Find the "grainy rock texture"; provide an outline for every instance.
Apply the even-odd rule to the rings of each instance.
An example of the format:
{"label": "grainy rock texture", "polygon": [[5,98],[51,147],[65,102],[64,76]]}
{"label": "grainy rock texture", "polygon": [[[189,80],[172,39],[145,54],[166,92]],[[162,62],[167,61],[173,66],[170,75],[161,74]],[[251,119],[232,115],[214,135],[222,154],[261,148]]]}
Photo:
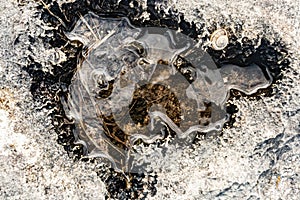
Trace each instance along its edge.
{"label": "grainy rock texture", "polygon": [[[145,149],[141,157],[147,156],[152,169],[156,169],[158,182],[156,186],[157,194],[151,199],[299,199],[300,195],[300,80],[300,41],[300,2],[289,0],[270,1],[266,0],[242,1],[224,1],[220,0],[206,1],[165,1],[166,7],[171,6],[183,13],[187,21],[197,22],[201,18],[201,24],[205,20],[205,26],[215,22],[224,22],[229,26],[243,21],[244,36],[252,38],[263,33],[270,41],[280,37],[287,45],[291,63],[289,68],[283,72],[283,78],[274,85],[275,94],[270,97],[255,98],[233,98],[229,101],[238,107],[233,127],[225,129],[223,134],[217,137],[202,139],[193,147],[179,150],[171,145],[165,153],[151,145]],[[0,140],[0,199],[104,199],[106,189],[104,184],[96,173],[94,163],[75,161],[69,158],[63,147],[56,142],[57,136],[52,127],[48,109],[41,108],[46,103],[35,100],[30,92],[32,80],[23,69],[34,60],[42,65],[43,71],[51,73],[53,64],[66,60],[64,53],[44,42],[41,38],[48,34],[46,30],[51,29],[40,20],[41,11],[35,8],[42,3],[28,0],[8,1],[0,0]],[[141,1],[143,8],[147,5]],[[58,3],[72,1],[65,0]]]}

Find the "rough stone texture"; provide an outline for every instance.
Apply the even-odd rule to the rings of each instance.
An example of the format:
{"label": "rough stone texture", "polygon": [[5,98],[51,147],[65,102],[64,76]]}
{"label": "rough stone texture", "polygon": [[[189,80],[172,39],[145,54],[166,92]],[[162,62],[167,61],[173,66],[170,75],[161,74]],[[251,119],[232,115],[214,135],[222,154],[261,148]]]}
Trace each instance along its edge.
{"label": "rough stone texture", "polygon": [[[198,8],[207,24],[216,21],[224,20],[229,22],[244,21],[246,29],[245,35],[265,34],[269,39],[280,36],[288,45],[291,58],[291,66],[284,74],[283,80],[275,86],[277,93],[271,97],[264,97],[258,101],[247,98],[233,99],[232,101],[239,109],[234,127],[224,130],[223,136],[210,139],[201,140],[195,149],[188,148],[181,152],[170,146],[165,160],[158,159],[162,156],[150,147],[145,150],[145,154],[152,155],[149,160],[153,169],[162,162],[166,163],[158,173],[157,195],[152,199],[298,199],[300,195],[300,106],[299,98],[300,90],[300,57],[299,53],[300,45],[300,2],[289,0],[270,1],[266,0],[246,1],[230,1],[214,0],[206,3],[194,0],[187,4],[184,0],[170,1],[166,1],[185,14],[186,19],[197,22],[197,16],[193,8]],[[44,35],[47,27],[40,21],[35,2],[24,0],[16,1],[10,0],[6,1],[0,0],[0,135],[0,179],[0,199],[103,199],[105,190],[104,185],[94,171],[95,166],[91,163],[73,161],[67,155],[62,147],[56,143],[57,137],[52,128],[48,114],[45,109],[41,109],[41,103],[34,101],[29,91],[31,81],[28,75],[21,69],[30,62],[29,55],[42,64],[45,70],[51,70],[51,62],[57,62],[54,58],[65,59],[62,53],[44,44],[38,37]],[[262,26],[262,24],[270,24],[268,28]]]}
{"label": "rough stone texture", "polygon": [[[56,141],[57,137],[51,126],[51,121],[44,109],[40,111],[41,104],[33,100],[29,90],[31,82],[27,73],[21,69],[28,61],[28,53],[35,57],[42,62],[46,67],[48,58],[53,50],[45,50],[50,47],[45,47],[37,37],[42,35],[44,31],[35,9],[36,4],[33,2],[24,2],[23,5],[15,3],[17,1],[1,1],[0,4],[0,42],[1,46],[0,57],[0,156],[0,199],[99,199],[104,198],[105,187],[93,169],[94,167],[92,163],[74,162],[67,155],[62,146],[58,145]],[[33,42],[29,42],[29,35],[37,39]],[[28,50],[29,45],[33,50]]]}

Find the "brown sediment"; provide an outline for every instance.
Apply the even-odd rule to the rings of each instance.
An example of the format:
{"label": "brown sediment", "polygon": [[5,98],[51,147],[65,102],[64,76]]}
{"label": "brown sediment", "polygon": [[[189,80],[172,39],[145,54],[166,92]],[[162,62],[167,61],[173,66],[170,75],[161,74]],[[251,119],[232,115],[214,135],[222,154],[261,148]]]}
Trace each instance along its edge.
{"label": "brown sediment", "polygon": [[14,98],[12,92],[5,88],[4,89],[0,89],[0,109],[7,111],[9,115],[9,117],[13,117],[14,103],[15,105],[14,100]]}

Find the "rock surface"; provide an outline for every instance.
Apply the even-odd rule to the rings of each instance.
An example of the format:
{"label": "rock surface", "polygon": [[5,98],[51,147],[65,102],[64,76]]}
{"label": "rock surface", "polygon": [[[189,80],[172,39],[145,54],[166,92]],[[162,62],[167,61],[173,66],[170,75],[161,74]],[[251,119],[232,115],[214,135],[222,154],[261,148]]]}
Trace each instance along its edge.
{"label": "rock surface", "polygon": [[[160,152],[150,146],[143,156],[152,155],[148,159],[154,169],[162,163],[167,163],[158,172],[157,194],[151,199],[298,199],[300,195],[300,79],[300,57],[299,53],[300,45],[300,3],[292,0],[283,0],[272,2],[267,0],[243,1],[227,1],[215,0],[207,2],[189,1],[189,5],[184,0],[172,1],[165,1],[185,14],[187,20],[197,22],[196,7],[203,16],[206,24],[222,20],[235,22],[244,21],[245,27],[250,31],[243,33],[250,38],[264,32],[270,39],[280,37],[287,43],[291,59],[290,67],[283,73],[283,79],[274,86],[276,94],[270,97],[264,97],[254,101],[250,98],[239,98],[230,100],[240,109],[236,114],[236,121],[233,127],[224,130],[224,134],[216,138],[201,140],[195,149],[190,148],[180,151],[172,147],[168,149],[167,157],[159,160]],[[66,59],[63,53],[44,43],[41,38],[45,33],[47,27],[40,19],[40,13],[36,8],[37,2],[26,0],[14,1],[10,0],[6,1],[0,0],[0,119],[0,199],[104,199],[105,193],[105,186],[95,171],[95,163],[72,161],[62,147],[56,143],[57,136],[53,129],[47,109],[40,109],[44,102],[35,101],[30,93],[31,81],[29,75],[22,69],[30,63],[30,57],[42,64],[44,70],[52,71],[51,64]],[[269,24],[269,28],[262,25]]]}

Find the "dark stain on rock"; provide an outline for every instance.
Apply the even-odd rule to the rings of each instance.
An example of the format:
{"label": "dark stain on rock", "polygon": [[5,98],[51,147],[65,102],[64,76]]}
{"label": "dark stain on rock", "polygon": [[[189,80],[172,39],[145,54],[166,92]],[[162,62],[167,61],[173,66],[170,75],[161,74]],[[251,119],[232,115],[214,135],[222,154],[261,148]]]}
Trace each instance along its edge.
{"label": "dark stain on rock", "polygon": [[[45,108],[54,110],[51,115],[55,129],[58,134],[58,143],[63,145],[68,154],[76,159],[80,159],[85,152],[80,144],[74,144],[74,123],[66,117],[61,103],[60,98],[64,98],[68,93],[68,88],[77,66],[78,59],[81,55],[82,49],[82,45],[76,42],[70,43],[65,36],[63,32],[72,30],[79,17],[84,15],[91,11],[101,16],[118,17],[127,16],[134,26],[155,26],[166,27],[174,30],[181,29],[183,33],[197,40],[199,36],[203,33],[203,29],[197,29],[195,23],[186,21],[183,14],[176,10],[170,10],[166,13],[158,8],[157,8],[154,0],[148,0],[146,10],[139,6],[138,2],[133,0],[123,0],[119,1],[115,0],[77,0],[71,3],[66,3],[59,6],[57,2],[52,0],[44,0],[47,10],[42,4],[37,7],[42,11],[41,19],[48,25],[54,27],[59,27],[55,30],[45,31],[54,35],[42,37],[44,42],[54,47],[60,48],[66,55],[68,60],[53,67],[53,74],[43,71],[43,66],[35,61],[31,57],[31,64],[24,68],[32,78],[31,92],[36,100],[44,103]],[[242,38],[242,43],[238,42],[238,37],[233,34],[233,31],[228,29],[230,42],[228,46],[222,51],[216,51],[208,47],[206,50],[211,56],[218,67],[228,63],[243,66],[253,63],[257,64],[266,73],[267,70],[271,73],[274,83],[282,78],[282,71],[286,69],[289,65],[288,53],[285,46],[279,38],[273,43],[262,37],[260,45],[256,48],[254,47],[258,42],[258,37],[255,41],[247,38]],[[156,194],[155,186],[157,182],[157,176],[141,174],[127,174],[130,178],[130,187],[123,176],[112,170],[107,170],[107,168],[102,168],[98,170],[98,174],[106,184],[108,192],[107,198],[128,199],[145,199],[148,194],[152,196]],[[269,96],[275,94],[271,85],[269,88],[260,90],[251,97],[260,98],[264,95]],[[232,115],[238,111],[235,105],[228,105],[227,112]],[[236,91],[231,91],[231,97],[238,98],[246,95]],[[141,17],[143,12],[147,12],[150,16],[150,21]],[[234,122],[234,118],[231,118],[225,127],[230,127]],[[237,24],[235,28],[237,32],[242,30],[242,24]],[[215,23],[209,29],[211,33],[217,28]],[[206,36],[201,40],[209,40],[208,36]],[[287,151],[289,148],[285,148],[281,151]],[[198,10],[199,16],[201,16],[201,11]],[[132,3],[134,7],[129,6]],[[146,187],[148,192],[144,191]]]}

